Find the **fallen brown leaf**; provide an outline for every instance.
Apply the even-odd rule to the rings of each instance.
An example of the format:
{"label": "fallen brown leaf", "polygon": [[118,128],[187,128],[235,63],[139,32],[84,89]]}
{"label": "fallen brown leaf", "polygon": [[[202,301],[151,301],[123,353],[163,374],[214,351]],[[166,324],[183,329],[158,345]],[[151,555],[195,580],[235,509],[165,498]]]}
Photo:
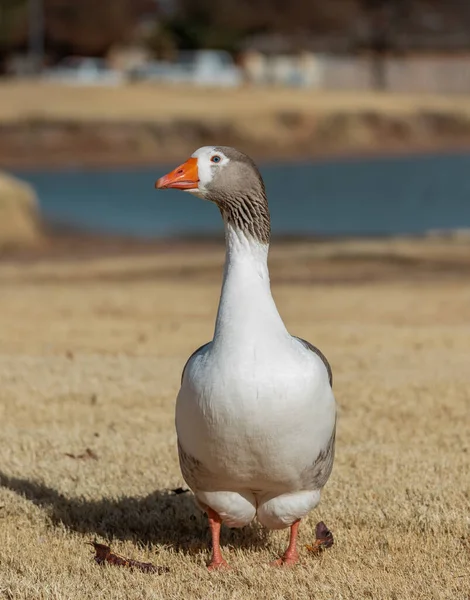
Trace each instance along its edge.
{"label": "fallen brown leaf", "polygon": [[334,540],[332,532],[327,528],[325,524],[321,521],[316,525],[315,536],[316,534],[316,539],[313,545],[306,545],[307,550],[312,553],[317,554],[330,547],[334,544]]}
{"label": "fallen brown leaf", "polygon": [[110,547],[104,544],[97,543],[96,541],[86,542],[93,547],[95,551],[95,555],[94,559],[99,565],[110,564],[117,566],[127,567],[133,569],[137,569],[147,573],[155,573],[160,574],[169,572],[169,567],[156,566],[151,563],[146,563],[124,557],[112,552]]}
{"label": "fallen brown leaf", "polygon": [[81,459],[85,460],[89,459],[98,460],[98,457],[96,453],[92,450],[88,448],[81,454],[76,455],[76,454],[69,453],[65,453],[65,456],[75,459]]}
{"label": "fallen brown leaf", "polygon": [[185,488],[179,487],[175,489],[172,489],[171,492],[176,495],[179,495],[184,493],[188,493],[189,491],[190,490]]}
{"label": "fallen brown leaf", "polygon": [[464,546],[467,551],[470,551],[470,536],[468,537],[461,537],[460,539],[460,543]]}

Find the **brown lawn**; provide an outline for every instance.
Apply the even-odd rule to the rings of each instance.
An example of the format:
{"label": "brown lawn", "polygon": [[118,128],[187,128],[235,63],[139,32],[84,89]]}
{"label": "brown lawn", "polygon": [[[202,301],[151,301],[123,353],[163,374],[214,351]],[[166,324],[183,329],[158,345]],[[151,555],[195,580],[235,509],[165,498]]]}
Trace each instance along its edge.
{"label": "brown lawn", "polygon": [[[203,517],[193,505],[190,494],[173,495],[169,490],[184,485],[178,468],[173,413],[181,370],[190,352],[211,338],[220,285],[221,249],[215,249],[58,261],[53,258],[0,264],[0,412],[0,597],[19,599],[164,599],[197,598],[319,600],[362,599],[468,599],[470,595],[469,487],[470,293],[468,245],[452,254],[448,245],[418,246],[411,244],[331,247],[301,244],[275,248],[271,257],[274,295],[290,331],[316,343],[332,361],[339,412],[337,455],[334,472],[324,492],[320,507],[301,527],[301,563],[293,570],[275,570],[267,565],[285,546],[287,532],[267,533],[256,526],[240,531],[223,531],[224,552],[233,569],[229,573],[207,573],[208,535]],[[86,541],[108,541],[118,553],[171,568],[169,573],[161,576],[96,565]],[[335,534],[336,545],[317,558],[304,548],[314,540],[314,527],[322,519]],[[97,457],[73,458],[90,449]]]}

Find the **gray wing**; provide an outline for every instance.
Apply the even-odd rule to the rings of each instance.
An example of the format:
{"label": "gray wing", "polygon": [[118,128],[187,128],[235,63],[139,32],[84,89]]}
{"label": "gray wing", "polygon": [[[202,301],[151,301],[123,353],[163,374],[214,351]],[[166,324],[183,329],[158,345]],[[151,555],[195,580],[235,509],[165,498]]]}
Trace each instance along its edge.
{"label": "gray wing", "polygon": [[178,439],[177,445],[180,468],[185,481],[193,491],[197,488],[197,483],[201,484],[201,479],[204,479],[208,475],[207,471],[200,461],[190,455],[183,449],[179,440]]}
{"label": "gray wing", "polygon": [[[203,466],[201,462],[184,451],[179,441],[178,442],[178,453],[180,466],[183,478],[194,494],[202,487],[203,490],[210,491],[211,489],[211,473]],[[208,507],[201,502],[195,494],[194,498],[195,502],[202,511],[207,512]]]}
{"label": "gray wing", "polygon": [[[319,490],[324,487],[332,471],[335,453],[336,423],[335,418],[335,424],[330,438],[327,445],[319,454],[312,465],[305,470],[302,475],[303,484],[306,489],[310,489]],[[323,353],[309,342],[301,338],[294,336],[298,340],[308,349],[318,355],[323,362],[327,370],[330,384],[332,388],[333,382],[332,369],[327,359]]]}
{"label": "gray wing", "polygon": [[335,419],[335,424],[329,441],[327,445],[319,454],[311,466],[306,468],[302,474],[302,483],[305,489],[310,490],[319,490],[323,488],[329,478],[332,471],[335,453],[336,423]]}
{"label": "gray wing", "polygon": [[[183,477],[185,481],[193,491],[197,488],[197,483],[211,475],[199,460],[190,455],[183,449],[179,440],[178,440],[177,444],[180,467]],[[188,365],[192,358],[198,354],[202,350],[208,346],[211,342],[202,345],[193,352],[188,359],[183,369],[181,377],[181,384],[183,381],[185,372]]]}
{"label": "gray wing", "polygon": [[331,387],[333,387],[333,379],[332,370],[330,364],[325,356],[318,348],[314,346],[309,342],[303,339],[296,336],[293,336],[305,346],[308,349],[318,355],[323,362],[327,370],[330,384]]}
{"label": "gray wing", "polygon": [[181,384],[183,381],[184,375],[187,367],[192,358],[199,352],[202,350],[212,342],[207,342],[209,343],[204,344],[198,348],[191,354],[186,363],[184,366],[181,377]]}

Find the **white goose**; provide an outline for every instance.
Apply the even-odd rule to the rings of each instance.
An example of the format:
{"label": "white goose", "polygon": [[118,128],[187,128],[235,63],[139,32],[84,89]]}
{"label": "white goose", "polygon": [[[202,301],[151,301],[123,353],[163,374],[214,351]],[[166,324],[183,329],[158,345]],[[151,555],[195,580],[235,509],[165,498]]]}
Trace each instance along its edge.
{"label": "white goose", "polygon": [[286,552],[275,564],[294,564],[298,559],[296,544],[299,522],[319,503],[321,490],[327,481],[333,467],[336,420],[336,405],[331,386],[331,370],[325,357],[311,344],[288,333],[271,295],[267,261],[270,236],[270,219],[264,183],[251,158],[230,147],[202,147],[186,162],[156,182],[156,187],[181,189],[213,202],[219,207],[225,224],[226,258],[223,283],[213,340],[195,351],[186,363],[176,405],[176,424],[180,463],[183,476],[203,510],[207,513],[212,536],[212,558],[209,569],[227,566],[220,549],[220,530],[222,521],[231,527],[243,527],[257,517],[261,524],[270,529],[291,528],[290,541]]}

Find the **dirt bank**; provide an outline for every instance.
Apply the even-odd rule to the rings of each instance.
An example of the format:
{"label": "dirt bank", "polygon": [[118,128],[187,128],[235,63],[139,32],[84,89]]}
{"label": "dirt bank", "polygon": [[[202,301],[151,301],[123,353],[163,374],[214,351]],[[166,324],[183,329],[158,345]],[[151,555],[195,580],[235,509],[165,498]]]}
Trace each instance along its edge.
{"label": "dirt bank", "polygon": [[372,112],[336,113],[311,119],[298,113],[274,115],[264,137],[240,126],[238,122],[229,120],[216,123],[206,123],[194,120],[163,123],[100,122],[96,123],[39,120],[0,125],[0,164],[12,167],[64,166],[78,164],[90,166],[139,165],[179,160],[195,148],[216,143],[242,148],[258,160],[290,160],[342,155],[441,151],[470,148],[470,122],[465,116],[421,113],[399,117]]}
{"label": "dirt bank", "polygon": [[198,146],[215,143],[239,146],[259,160],[279,159],[284,160],[340,154],[403,152],[470,147],[470,105],[464,96],[450,97],[309,92],[304,90],[264,89],[218,90],[129,86],[119,89],[71,88],[29,83],[0,85],[0,163],[6,166],[55,166],[75,164],[104,165],[144,164],[177,160]]}
{"label": "dirt bank", "polygon": [[36,248],[43,243],[43,233],[41,224],[37,199],[34,191],[30,185],[0,170],[0,250],[8,248]]}

